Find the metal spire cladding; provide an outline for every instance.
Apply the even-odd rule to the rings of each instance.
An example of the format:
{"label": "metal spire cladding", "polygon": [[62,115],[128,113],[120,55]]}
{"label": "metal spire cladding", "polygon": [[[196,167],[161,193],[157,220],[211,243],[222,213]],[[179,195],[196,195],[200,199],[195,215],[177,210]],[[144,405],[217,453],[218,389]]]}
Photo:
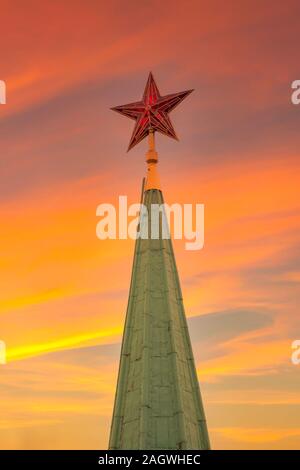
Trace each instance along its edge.
{"label": "metal spire cladding", "polygon": [[150,74],[142,101],[114,109],[137,120],[129,149],[148,134],[149,148],[146,154],[147,170],[146,184],[143,184],[141,201],[147,209],[149,217],[146,224],[144,216],[140,214],[140,234],[148,230],[148,238],[141,237],[136,239],[130,289],[121,352],[118,377],[109,443],[109,449],[209,449],[209,440],[205,417],[183,303],[179,279],[171,239],[162,237],[162,217],[159,223],[159,236],[151,240],[151,209],[155,204],[163,208],[164,203],[157,170],[158,157],[155,148],[154,132],[157,130],[172,137],[176,136],[167,114],[191,91],[161,97],[153,78]]}

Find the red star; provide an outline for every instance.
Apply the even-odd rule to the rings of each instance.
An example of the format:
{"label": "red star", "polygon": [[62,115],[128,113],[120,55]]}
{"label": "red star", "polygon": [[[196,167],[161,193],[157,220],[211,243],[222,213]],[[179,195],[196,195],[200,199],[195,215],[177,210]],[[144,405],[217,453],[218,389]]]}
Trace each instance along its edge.
{"label": "red star", "polygon": [[163,134],[178,140],[174,129],[168,114],[185,98],[194,90],[189,90],[164,96],[160,95],[158,88],[151,72],[148,79],[143,96],[142,101],[132,103],[111,108],[111,109],[137,121],[136,122],[127,152],[131,149],[148,135],[150,130],[157,131]]}

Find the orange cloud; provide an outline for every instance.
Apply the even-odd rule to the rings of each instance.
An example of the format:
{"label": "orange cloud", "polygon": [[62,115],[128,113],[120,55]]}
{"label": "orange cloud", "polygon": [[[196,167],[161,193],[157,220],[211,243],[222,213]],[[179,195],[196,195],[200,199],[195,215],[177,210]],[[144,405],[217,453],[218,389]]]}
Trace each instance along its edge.
{"label": "orange cloud", "polygon": [[269,442],[276,441],[292,437],[300,437],[300,428],[285,428],[273,429],[250,428],[246,429],[242,428],[218,428],[213,431],[221,434],[225,437],[231,440],[241,441],[245,443],[249,442],[254,443],[264,443],[267,445]]}

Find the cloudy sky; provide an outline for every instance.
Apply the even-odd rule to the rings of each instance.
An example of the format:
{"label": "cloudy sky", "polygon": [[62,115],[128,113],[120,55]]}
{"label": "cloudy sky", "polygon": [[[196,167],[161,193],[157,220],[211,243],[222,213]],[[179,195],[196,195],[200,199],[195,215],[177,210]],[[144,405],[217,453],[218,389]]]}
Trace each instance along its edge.
{"label": "cloudy sky", "polygon": [[0,367],[0,447],[13,449],[106,448],[116,383],[121,338],[127,301],[134,241],[99,241],[95,234],[97,205],[103,202],[117,203],[119,195],[128,195],[130,203],[139,201],[146,146],[145,141],[126,154],[133,122],[110,111],[110,107],[140,99],[150,69],[153,73],[162,94],[196,89],[171,116],[181,142],[157,136],[162,186],[167,203],[205,203],[205,247],[199,252],[185,251],[183,241],[175,241],[175,251],[213,449],[300,448],[300,367],[291,363],[291,341],[300,338],[299,303],[300,263],[300,161],[300,108],[291,104],[291,82],[299,77],[299,51],[300,9],[298,1],[176,1],[68,1],[1,0],[0,79],[7,82],[7,104],[0,107],[0,340],[6,341],[8,364]]}

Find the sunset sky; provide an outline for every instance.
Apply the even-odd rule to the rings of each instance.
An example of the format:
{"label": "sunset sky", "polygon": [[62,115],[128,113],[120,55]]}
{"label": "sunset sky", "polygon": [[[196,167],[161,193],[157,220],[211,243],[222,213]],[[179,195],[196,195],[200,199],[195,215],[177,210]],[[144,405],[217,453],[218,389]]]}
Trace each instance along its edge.
{"label": "sunset sky", "polygon": [[171,115],[180,142],[158,135],[159,169],[165,200],[169,203],[203,203],[205,207],[205,245],[203,251],[185,251],[185,241],[175,241],[174,247],[208,424],[213,449],[300,449],[300,367],[291,363],[291,343],[300,337],[300,107],[291,103],[291,82],[300,78],[299,59],[300,10],[299,1],[274,2],[270,0],[200,1],[75,0],[71,1],[1,0],[0,79],[7,83],[7,105],[0,105],[0,337],[7,345],[7,365],[0,365],[0,449],[92,449],[107,448],[134,245],[132,240],[99,241],[96,237],[96,207],[101,203],[117,203],[119,195],[128,195],[129,203],[139,202],[142,178],[145,172],[146,141],[126,153],[134,122],[110,111],[110,107],[140,100],[150,69],[163,95],[192,88],[196,89]]}

